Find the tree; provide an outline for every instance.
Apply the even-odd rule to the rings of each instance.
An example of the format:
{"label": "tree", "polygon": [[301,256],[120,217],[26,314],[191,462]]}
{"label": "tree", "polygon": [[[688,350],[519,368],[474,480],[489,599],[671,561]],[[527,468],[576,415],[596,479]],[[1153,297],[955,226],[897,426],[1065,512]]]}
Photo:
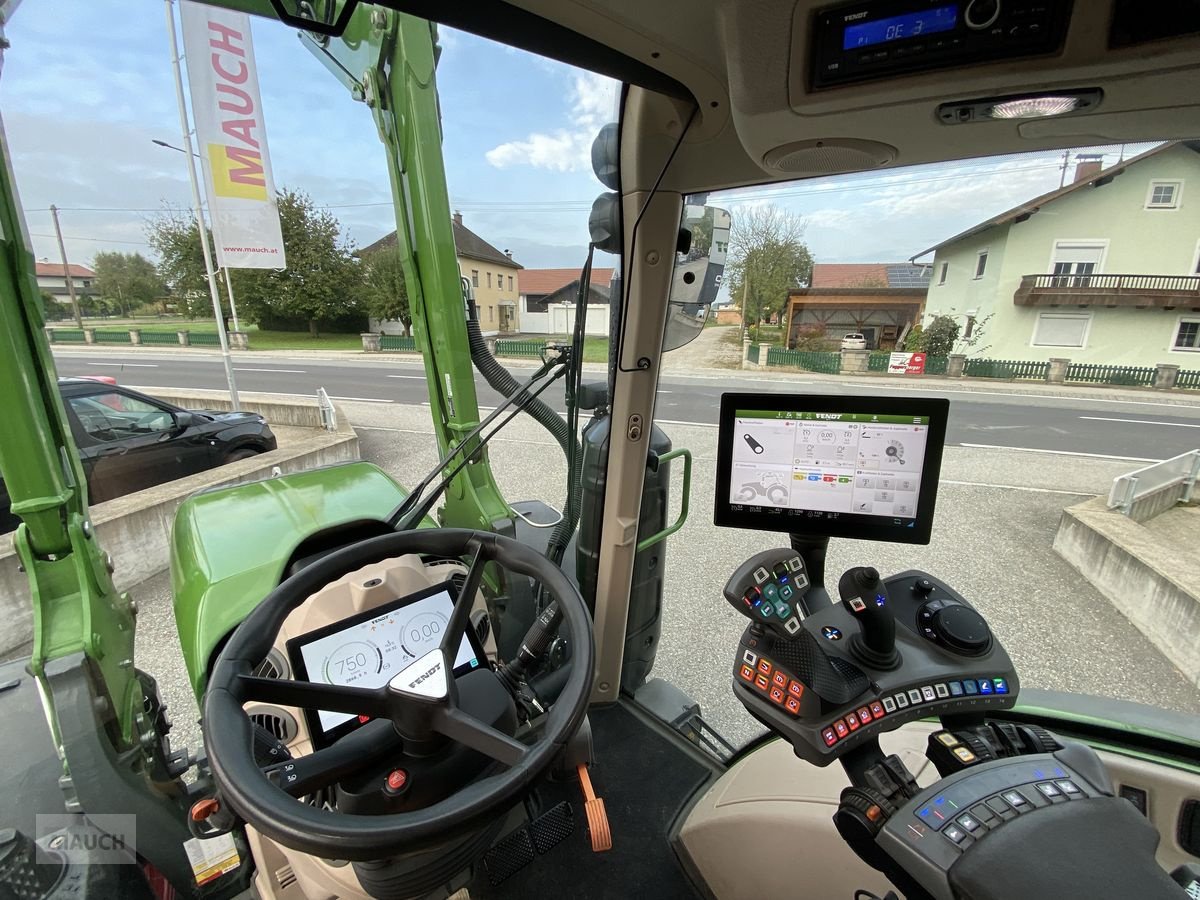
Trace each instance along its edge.
{"label": "tree", "polygon": [[114,302],[123,315],[127,315],[130,308],[151,303],[165,293],[166,287],[153,263],[139,253],[127,253],[102,251],[93,257],[92,267],[96,273],[95,289],[101,297]]}
{"label": "tree", "polygon": [[[276,195],[288,267],[279,270],[231,269],[231,278],[240,315],[263,326],[287,328],[299,325],[317,337],[322,325],[330,323],[357,330],[346,323],[362,315],[363,270],[352,254],[353,246],[340,238],[340,225],[332,213],[318,208],[305,192],[285,188]],[[168,210],[150,224],[149,241],[161,258],[160,269],[173,290],[184,298],[193,312],[210,303],[197,228],[181,210]],[[227,302],[223,291],[219,291],[222,304]]]}
{"label": "tree", "polygon": [[945,315],[938,315],[923,330],[921,338],[921,348],[928,356],[943,357],[947,356],[951,353],[958,338],[960,330],[960,325],[954,317]]}
{"label": "tree", "polygon": [[368,315],[381,320],[398,320],[403,327],[405,336],[409,336],[412,319],[399,249],[394,247],[377,251],[362,258],[364,288],[363,295]]}
{"label": "tree", "polygon": [[773,205],[749,208],[733,215],[726,275],[734,303],[740,305],[745,293],[746,321],[759,323],[777,314],[782,316],[789,290],[807,284],[811,278],[812,256],[803,239],[805,228],[804,220]]}

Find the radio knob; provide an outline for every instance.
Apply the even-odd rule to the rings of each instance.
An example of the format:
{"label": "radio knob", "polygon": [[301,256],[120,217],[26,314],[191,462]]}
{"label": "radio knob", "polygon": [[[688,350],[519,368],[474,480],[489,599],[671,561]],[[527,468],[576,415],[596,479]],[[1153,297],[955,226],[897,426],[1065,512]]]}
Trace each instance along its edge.
{"label": "radio knob", "polygon": [[964,22],[967,27],[973,30],[983,30],[995,23],[1000,14],[1000,0],[970,0],[966,7],[964,14]]}

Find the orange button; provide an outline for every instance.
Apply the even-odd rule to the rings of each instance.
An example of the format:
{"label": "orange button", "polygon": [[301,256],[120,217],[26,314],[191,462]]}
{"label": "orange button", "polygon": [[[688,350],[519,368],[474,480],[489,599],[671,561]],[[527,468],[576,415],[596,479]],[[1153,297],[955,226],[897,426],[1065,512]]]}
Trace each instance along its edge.
{"label": "orange button", "polygon": [[770,699],[777,704],[783,705],[786,694],[780,687],[773,687],[770,691]]}
{"label": "orange button", "polygon": [[866,816],[870,822],[878,822],[882,817],[882,809],[877,805],[872,805],[866,812]]}
{"label": "orange button", "polygon": [[770,683],[766,676],[761,674],[755,677],[755,685],[762,690],[767,690],[770,685]]}
{"label": "orange button", "polygon": [[788,686],[788,690],[790,694],[797,698],[801,697],[803,694],[804,688],[803,684],[795,680],[791,680]]}
{"label": "orange button", "polygon": [[795,715],[799,715],[800,703],[797,698],[789,696],[785,702],[785,706],[789,712]]}
{"label": "orange button", "polygon": [[846,716],[844,720],[851,731],[856,731],[860,726],[859,720],[856,714],[853,714]]}
{"label": "orange button", "polygon": [[870,704],[870,711],[873,718],[877,719],[881,718],[886,714],[882,705],[879,701],[875,701]]}
{"label": "orange button", "polygon": [[786,674],[777,670],[772,677],[773,683],[781,688],[786,688],[788,683],[788,678]]}
{"label": "orange button", "polygon": [[760,659],[757,670],[765,675],[770,675],[772,671],[772,665],[767,659]]}
{"label": "orange button", "polygon": [[862,707],[857,710],[858,717],[863,725],[869,724],[872,720],[871,713],[867,707]]}
{"label": "orange button", "polygon": [[748,682],[753,682],[755,678],[755,674],[753,669],[750,666],[743,664],[740,669],[739,674],[742,679]]}

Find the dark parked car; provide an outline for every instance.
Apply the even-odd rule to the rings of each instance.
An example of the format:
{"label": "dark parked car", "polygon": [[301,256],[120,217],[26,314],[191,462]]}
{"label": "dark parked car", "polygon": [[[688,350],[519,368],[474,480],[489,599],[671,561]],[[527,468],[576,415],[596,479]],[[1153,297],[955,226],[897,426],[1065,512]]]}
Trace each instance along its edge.
{"label": "dark parked car", "polygon": [[[263,417],[255,413],[197,410],[186,410],[113,383],[110,379],[60,378],[59,385],[67,417],[78,448],[88,483],[90,504],[101,502],[277,448],[277,440]],[[0,481],[0,532],[16,529],[17,518],[11,514],[8,493]]]}

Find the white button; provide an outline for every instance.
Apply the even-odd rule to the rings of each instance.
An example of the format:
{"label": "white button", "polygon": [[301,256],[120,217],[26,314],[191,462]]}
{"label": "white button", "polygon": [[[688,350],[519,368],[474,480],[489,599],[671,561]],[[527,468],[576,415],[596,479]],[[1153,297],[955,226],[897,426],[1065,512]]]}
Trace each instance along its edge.
{"label": "white button", "polygon": [[846,601],[852,611],[861,612],[866,609],[866,603],[859,597],[851,597]]}
{"label": "white button", "polygon": [[913,704],[919,704],[922,699],[921,691],[917,689],[912,689],[908,691],[908,697]]}
{"label": "white button", "polygon": [[809,587],[809,581],[805,573],[799,572],[793,576],[793,586],[797,593],[802,593]]}
{"label": "white button", "polygon": [[882,700],[882,705],[887,713],[893,713],[897,709],[895,700],[891,697],[884,697]]}
{"label": "white button", "polygon": [[909,704],[908,698],[904,692],[902,692],[895,695],[895,702],[898,708],[906,708]]}
{"label": "white button", "polygon": [[760,567],[753,572],[754,578],[757,584],[762,584],[770,578],[770,574],[764,567]]}
{"label": "white button", "polygon": [[787,566],[790,571],[794,572],[799,571],[802,567],[802,560],[798,557],[794,557],[787,561]]}
{"label": "white button", "polygon": [[756,666],[758,658],[751,650],[744,650],[743,659],[745,663],[751,666]]}
{"label": "white button", "polygon": [[789,634],[795,635],[800,630],[801,626],[799,619],[795,617],[792,617],[785,622],[785,627]]}
{"label": "white button", "polygon": [[949,690],[946,684],[940,683],[934,686],[938,698],[947,698],[949,695]]}
{"label": "white button", "polygon": [[922,686],[921,691],[923,698],[926,702],[931,702],[935,700],[936,694],[933,687],[929,686]]}

